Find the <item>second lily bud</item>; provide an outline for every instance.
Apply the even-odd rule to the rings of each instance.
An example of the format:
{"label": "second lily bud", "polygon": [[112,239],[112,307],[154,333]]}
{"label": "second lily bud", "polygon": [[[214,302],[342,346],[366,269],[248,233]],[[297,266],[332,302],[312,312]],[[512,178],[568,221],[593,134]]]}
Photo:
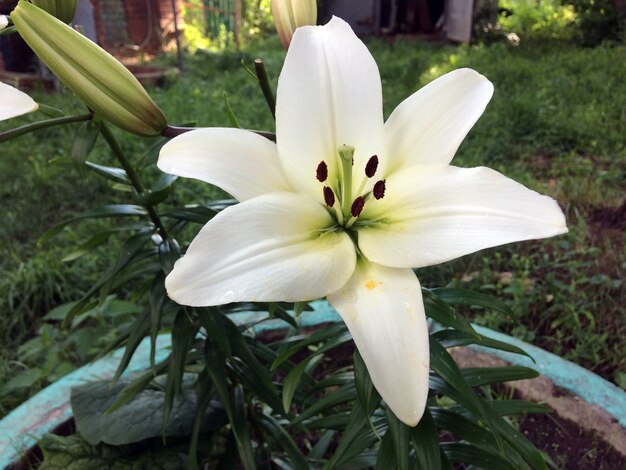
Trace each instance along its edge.
{"label": "second lily bud", "polygon": [[68,88],[74,93],[97,115],[123,129],[141,135],[159,135],[167,125],[165,116],[138,81],[126,67],[97,45],[73,29],[29,2],[21,0],[10,16],[20,35],[37,55]]}
{"label": "second lily bud", "polygon": [[307,25],[315,25],[317,20],[317,4],[316,0],[272,0],[272,12],[277,31],[285,47],[288,48],[295,30],[299,27]]}
{"label": "second lily bud", "polygon": [[65,23],[70,23],[72,20],[75,14],[77,4],[77,0],[31,0],[32,3]]}

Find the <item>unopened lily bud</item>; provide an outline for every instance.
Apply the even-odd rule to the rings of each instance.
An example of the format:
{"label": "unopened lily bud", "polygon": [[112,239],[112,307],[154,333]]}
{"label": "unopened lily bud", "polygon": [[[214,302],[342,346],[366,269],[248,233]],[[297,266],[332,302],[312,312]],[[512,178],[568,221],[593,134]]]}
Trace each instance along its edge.
{"label": "unopened lily bud", "polygon": [[307,25],[315,25],[317,20],[317,4],[316,0],[272,0],[272,12],[277,31],[285,47],[287,48],[296,29],[299,27]]}
{"label": "unopened lily bud", "polygon": [[75,14],[77,2],[77,0],[31,0],[32,3],[65,23],[71,22]]}
{"label": "unopened lily bud", "polygon": [[21,36],[36,54],[68,88],[78,96],[97,115],[123,129],[141,135],[159,135],[167,125],[165,116],[130,71],[108,53],[78,32],[34,5],[24,0],[20,1],[12,13],[11,18]]}
{"label": "unopened lily bud", "polygon": [[8,26],[8,17],[4,15],[0,15],[0,31]]}
{"label": "unopened lily bud", "polygon": [[28,113],[32,112],[38,109],[38,105],[31,97],[19,90],[7,84],[0,82],[0,121],[8,119]]}

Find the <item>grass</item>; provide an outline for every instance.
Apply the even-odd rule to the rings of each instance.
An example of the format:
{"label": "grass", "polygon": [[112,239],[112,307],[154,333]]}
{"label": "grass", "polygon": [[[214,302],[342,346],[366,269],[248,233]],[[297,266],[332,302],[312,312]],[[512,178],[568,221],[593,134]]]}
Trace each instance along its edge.
{"label": "grass", "polygon": [[[570,233],[547,241],[514,244],[470,255],[445,265],[423,269],[418,273],[425,286],[455,285],[498,295],[515,311],[516,319],[474,309],[464,312],[479,323],[512,333],[584,366],[625,387],[622,339],[626,333],[626,314],[619,300],[626,298],[624,239],[624,219],[617,210],[624,205],[626,162],[626,99],[624,47],[576,48],[565,42],[522,43],[518,48],[504,43],[473,46],[453,46],[406,39],[396,41],[370,40],[368,44],[380,67],[387,116],[403,98],[443,73],[461,67],[472,67],[488,77],[497,90],[485,113],[460,148],[454,161],[457,166],[488,165],[538,191],[555,197],[566,212]],[[37,244],[38,237],[50,226],[76,213],[99,204],[122,201],[126,195],[68,159],[75,126],[60,129],[44,130],[4,144],[0,164],[0,194],[6,222],[0,228],[0,271],[0,384],[15,380],[11,394],[0,396],[0,416],[51,379],[93,356],[68,340],[68,331],[55,337],[56,323],[41,318],[55,306],[79,296],[95,280],[118,243],[114,237],[102,249],[69,264],[60,260],[98,228],[94,222],[73,225],[45,244]],[[199,126],[229,126],[229,120],[223,110],[225,92],[243,127],[272,130],[273,124],[258,87],[241,65],[242,58],[249,65],[257,55],[263,58],[275,84],[284,56],[278,41],[271,40],[239,53],[200,53],[186,58],[186,72],[170,87],[149,90],[173,124],[189,124],[192,119]],[[177,183],[174,199],[180,203],[199,203],[217,196],[205,185],[187,180]],[[34,368],[42,370],[42,356],[17,347],[33,337],[47,339],[36,347],[55,351],[60,358],[46,374],[25,374]],[[63,108],[81,109],[69,96],[37,95],[42,101]],[[120,137],[133,158],[138,158],[151,141]],[[104,145],[99,141],[89,159],[100,164],[113,163]],[[150,168],[147,178],[159,174]]]}

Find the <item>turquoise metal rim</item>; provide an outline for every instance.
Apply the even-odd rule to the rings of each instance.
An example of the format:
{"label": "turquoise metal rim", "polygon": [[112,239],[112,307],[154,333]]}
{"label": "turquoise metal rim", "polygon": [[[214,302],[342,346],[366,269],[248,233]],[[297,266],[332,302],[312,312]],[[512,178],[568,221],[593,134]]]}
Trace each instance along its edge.
{"label": "turquoise metal rim", "polygon": [[[118,349],[107,356],[78,369],[52,384],[15,409],[0,422],[0,468],[5,468],[19,459],[24,451],[34,446],[43,435],[69,419],[72,415],[69,399],[71,387],[92,381],[112,378],[123,355],[123,349]],[[626,392],[591,372],[558,356],[507,335],[474,324],[475,329],[482,335],[519,347],[531,355],[536,363],[525,356],[479,347],[474,349],[496,356],[513,364],[533,368],[559,386],[582,398],[589,403],[601,407],[614,417],[626,429]],[[313,310],[305,312],[299,318],[300,327],[310,327],[342,321],[335,310],[325,301],[316,301],[311,303]],[[150,364],[150,340],[146,337],[138,347],[124,375],[128,375],[147,369]],[[169,333],[158,336],[155,361],[159,362],[167,358],[171,344]],[[243,312],[228,316],[239,324],[262,320],[268,316],[265,312]],[[287,328],[287,323],[281,320],[270,320],[255,326],[255,331],[259,333]]]}

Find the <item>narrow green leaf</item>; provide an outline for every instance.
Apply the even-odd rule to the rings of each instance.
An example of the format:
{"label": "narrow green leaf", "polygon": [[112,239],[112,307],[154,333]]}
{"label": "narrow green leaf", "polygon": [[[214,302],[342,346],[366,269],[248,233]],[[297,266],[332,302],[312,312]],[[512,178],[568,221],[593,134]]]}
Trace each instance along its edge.
{"label": "narrow green leaf", "polygon": [[507,443],[533,468],[537,470],[549,470],[545,459],[549,457],[543,455],[520,431],[512,426],[505,420],[498,415],[493,421],[495,431],[504,438]]}
{"label": "narrow green leaf", "polygon": [[150,316],[150,340],[151,344],[150,355],[150,364],[153,370],[155,366],[156,348],[157,337],[161,327],[163,307],[167,297],[164,283],[165,277],[162,273],[158,273],[153,279],[148,296]]}
{"label": "narrow green leaf", "polygon": [[516,318],[515,312],[495,297],[469,290],[454,288],[436,288],[431,290],[434,293],[447,303],[457,305],[476,306],[500,312],[514,319]]}
{"label": "narrow green leaf", "polygon": [[380,400],[380,395],[375,390],[365,363],[356,348],[353,355],[353,363],[355,380],[355,384],[357,395],[357,400],[365,413],[368,418],[373,410],[372,407],[373,401],[377,404]]}
{"label": "narrow green leaf", "polygon": [[65,318],[63,323],[64,327],[70,325],[75,315],[83,311],[85,307],[96,292],[100,291],[100,297],[102,302],[106,298],[114,281],[120,282],[120,272],[132,263],[141,258],[141,250],[151,237],[153,233],[149,230],[144,230],[132,236],[123,244],[118,257],[114,263],[103,273],[98,281],[92,285],[88,292],[74,305]]}
{"label": "narrow green leaf", "polygon": [[[168,185],[160,189],[150,188],[141,193],[136,196],[136,202],[143,206],[155,206],[166,200],[170,196],[172,189],[172,185]],[[170,177],[173,175],[165,175]]]}
{"label": "narrow green leaf", "polygon": [[232,127],[237,128],[241,128],[240,124],[229,102],[228,95],[226,91],[223,92],[224,106],[224,110],[227,116]]}
{"label": "narrow green leaf", "polygon": [[[386,434],[383,437],[377,453],[377,459],[376,461],[375,470],[388,470],[397,468],[393,434],[388,430]],[[434,469],[438,467],[430,467]]]}
{"label": "narrow green leaf", "polygon": [[501,437],[495,432],[494,425],[494,416],[490,409],[473,391],[465,379],[451,356],[441,345],[435,338],[431,337],[430,341],[431,361],[431,369],[437,374],[457,392],[453,399],[457,400],[461,400],[461,404],[465,405],[471,412],[480,417],[486,422],[493,434],[498,444],[499,450],[503,450]]}
{"label": "narrow green leaf", "polygon": [[254,470],[256,466],[254,455],[251,444],[251,440],[246,415],[246,406],[242,384],[236,384],[233,395],[233,414],[231,422],[237,439],[239,451],[239,455],[243,465],[246,470]]}
{"label": "narrow green leaf", "polygon": [[284,379],[283,384],[282,400],[285,413],[289,413],[289,412],[294,394],[297,389],[300,379],[306,368],[314,356],[309,356],[292,369]]}
{"label": "narrow green leaf", "polygon": [[270,307],[270,318],[274,317],[280,319],[284,321],[294,328],[297,328],[298,326],[297,322],[293,316],[291,316],[287,310],[277,303],[272,303]]}
{"label": "narrow green leaf", "polygon": [[167,378],[163,419],[163,427],[167,424],[175,397],[180,394],[184,370],[188,351],[195,337],[198,330],[197,326],[193,324],[188,314],[184,309],[180,309],[177,314],[172,327],[171,341],[172,352],[170,356]]}
{"label": "narrow green leaf", "polygon": [[[432,418],[438,427],[448,431],[462,439],[479,446],[493,446],[496,442],[494,436],[484,427],[472,421],[461,414],[446,409],[433,407],[431,410]],[[439,468],[437,467],[422,467],[425,468]]]}
{"label": "narrow green leaf", "polygon": [[441,330],[434,334],[434,337],[446,348],[465,346],[471,344],[475,344],[486,347],[523,355],[528,356],[534,363],[534,359],[522,349],[512,345],[477,334],[473,335],[462,331],[449,329],[447,330]]}
{"label": "narrow green leaf", "polygon": [[326,416],[320,418],[316,418],[310,419],[305,421],[306,428],[310,430],[326,430],[328,429],[338,431],[345,429],[348,423],[349,419],[349,413],[345,412],[336,412],[336,413]]}
{"label": "narrow green leaf", "polygon": [[150,325],[150,318],[149,311],[145,310],[142,314],[137,317],[130,330],[130,333],[126,345],[123,356],[117,369],[113,381],[118,380],[128,365],[135,351],[148,332]]}
{"label": "narrow green leaf", "polygon": [[119,392],[114,402],[110,407],[106,409],[105,414],[108,414],[115,411],[132,400],[149,385],[156,375],[164,371],[166,368],[168,361],[164,361],[156,365],[154,369],[147,372],[134,379]]}
{"label": "narrow green leaf", "polygon": [[[356,393],[353,384],[348,383],[336,390],[320,399],[311,406],[300,413],[292,422],[292,424],[296,424],[323,412],[328,409],[338,405],[355,399]],[[362,407],[354,407],[360,409]]]}
{"label": "narrow green leaf", "polygon": [[338,467],[347,460],[349,459],[351,446],[360,433],[366,432],[366,428],[368,422],[362,407],[356,406],[351,409],[348,423],[345,430],[342,434],[337,448],[331,459],[329,460],[324,468],[328,470],[334,469]]}
{"label": "narrow green leaf", "polygon": [[452,328],[466,332],[472,335],[477,335],[469,322],[465,318],[460,315],[448,304],[432,291],[422,287],[422,292],[426,315],[436,321]]}
{"label": "narrow green leaf", "polygon": [[396,458],[396,467],[400,470],[408,470],[409,466],[409,439],[411,428],[399,420],[389,408],[387,408],[386,412],[388,427],[388,433],[391,432],[393,439],[394,451]]}
{"label": "narrow green leaf", "polygon": [[43,234],[38,241],[38,244],[42,244],[57,234],[66,226],[76,221],[92,218],[128,217],[129,216],[146,216],[147,214],[144,208],[136,205],[126,204],[111,204],[89,210],[77,216],[60,223],[54,226]]}
{"label": "narrow green leaf", "polygon": [[174,218],[174,219],[191,222],[199,224],[205,224],[216,215],[216,211],[203,206],[192,206],[188,207],[172,209],[161,213],[162,217]]}
{"label": "narrow green leaf", "polygon": [[82,123],[77,130],[74,139],[70,155],[73,161],[78,164],[86,163],[86,161],[95,144],[100,131],[100,122],[91,120]]}
{"label": "narrow green leaf", "polygon": [[473,387],[486,385],[510,381],[530,379],[538,377],[539,373],[532,369],[520,366],[504,366],[506,367],[476,368],[464,368],[461,372],[466,382]]}
{"label": "narrow green leaf", "polygon": [[193,310],[197,315],[201,324],[210,339],[215,342],[224,355],[229,358],[232,357],[232,350],[230,344],[229,337],[223,333],[222,314],[215,308],[197,308]]}
{"label": "narrow green leaf", "polygon": [[454,461],[476,466],[490,470],[517,470],[506,459],[499,455],[469,444],[451,442],[441,443],[442,449],[448,458]]}
{"label": "narrow green leaf", "polygon": [[516,415],[520,415],[532,413],[549,413],[553,411],[550,407],[532,402],[523,400],[507,400],[499,399],[488,402],[492,409],[497,413],[503,416]]}
{"label": "narrow green leaf", "polygon": [[326,430],[321,436],[315,445],[311,450],[308,456],[309,459],[314,460],[322,460],[334,438],[336,432],[332,430]]}
{"label": "narrow green leaf", "polygon": [[220,331],[225,331],[229,338],[233,353],[236,357],[234,358],[233,365],[237,365],[240,371],[249,371],[253,380],[256,385],[255,389],[261,394],[266,403],[272,407],[278,413],[283,414],[284,412],[279,392],[273,382],[266,365],[261,364],[257,358],[251,351],[244,337],[235,323],[223,314],[220,319],[224,326]]}
{"label": "narrow green leaf", "polygon": [[297,302],[295,303],[294,304],[293,313],[295,318],[298,318],[304,311],[308,309],[309,305],[308,302]]}
{"label": "narrow green leaf", "polygon": [[415,449],[415,453],[419,470],[437,469],[441,468],[441,450],[439,444],[438,434],[433,417],[427,407],[424,414],[416,427],[412,428],[410,432],[411,440]]}
{"label": "narrow green leaf", "polygon": [[111,181],[124,185],[131,185],[130,181],[124,169],[113,167],[105,166],[86,161],[85,164],[89,169]]}
{"label": "narrow green leaf", "polygon": [[194,419],[190,441],[189,454],[189,468],[192,470],[199,470],[197,456],[198,440],[205,412],[211,401],[211,395],[212,383],[206,366],[198,376],[195,387],[196,388],[197,404],[196,413]]}
{"label": "narrow green leaf", "polygon": [[108,231],[104,232],[100,232],[89,239],[89,240],[82,244],[72,252],[64,257],[62,261],[66,263],[73,261],[92,251],[107,241],[114,232],[115,231]]}
{"label": "narrow green leaf", "polygon": [[176,261],[180,258],[180,248],[178,242],[174,239],[167,239],[158,244],[158,253],[159,261],[162,267],[165,274],[169,274],[172,270]]}
{"label": "narrow green leaf", "polygon": [[158,159],[159,153],[164,144],[169,140],[165,138],[158,138],[141,156],[138,161],[138,169],[144,169],[148,167],[155,167]]}
{"label": "narrow green leaf", "polygon": [[[336,337],[345,331],[345,325],[341,324],[336,324],[320,330],[310,335],[301,335],[285,339],[277,357],[273,362],[271,366],[271,370],[275,370],[281,363],[288,359],[294,354],[303,348],[322,342],[330,338]],[[350,338],[349,333],[346,338]]]}
{"label": "narrow green leaf", "polygon": [[291,461],[293,468],[297,470],[306,470],[310,468],[304,457],[288,432],[272,417],[266,414],[261,414],[258,418],[259,423],[273,436],[279,446],[285,450]]}
{"label": "narrow green leaf", "polygon": [[238,468],[238,452],[237,441],[234,432],[231,430],[227,437],[223,453],[219,457],[219,461],[216,467],[216,470],[232,470]]}

